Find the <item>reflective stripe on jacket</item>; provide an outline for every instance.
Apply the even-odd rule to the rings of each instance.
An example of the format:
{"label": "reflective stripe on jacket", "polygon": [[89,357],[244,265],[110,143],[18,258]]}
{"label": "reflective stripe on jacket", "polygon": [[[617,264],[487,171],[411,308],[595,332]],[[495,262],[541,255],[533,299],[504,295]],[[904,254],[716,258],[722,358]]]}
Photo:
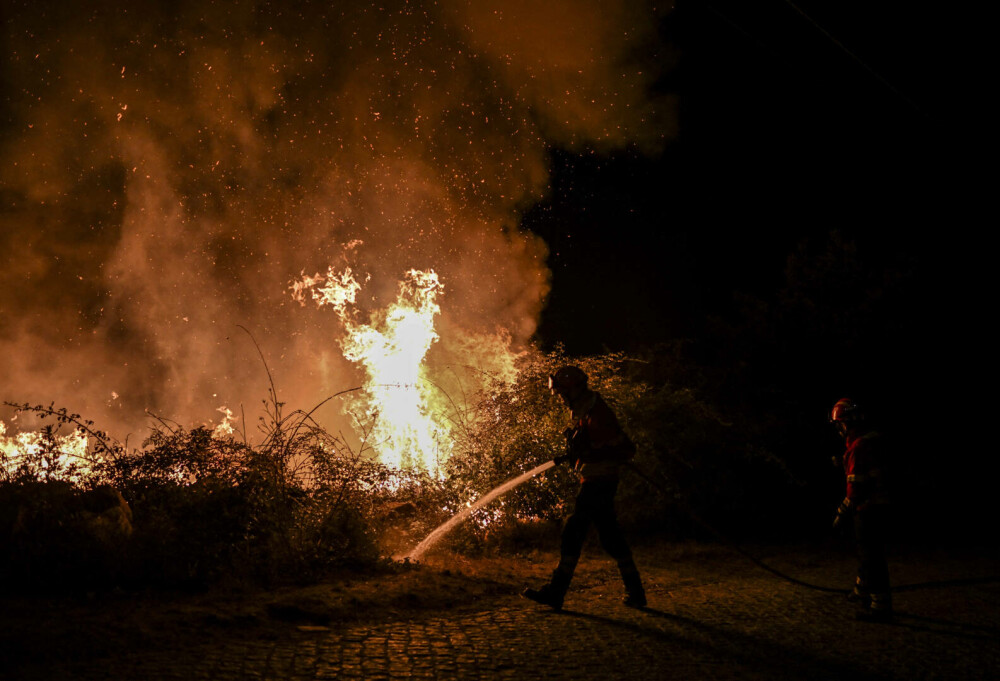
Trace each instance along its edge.
{"label": "reflective stripe on jacket", "polygon": [[885,475],[886,466],[879,436],[877,432],[872,431],[847,442],[847,448],[843,458],[843,462],[846,479],[846,499],[853,508],[860,510],[869,505],[888,503]]}

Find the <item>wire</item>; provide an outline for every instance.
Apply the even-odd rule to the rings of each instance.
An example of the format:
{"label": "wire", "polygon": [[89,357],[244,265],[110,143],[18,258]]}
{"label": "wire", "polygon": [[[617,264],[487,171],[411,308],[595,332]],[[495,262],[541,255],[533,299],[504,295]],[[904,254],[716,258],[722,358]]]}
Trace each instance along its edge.
{"label": "wire", "polygon": [[783,2],[819,31],[836,46],[892,92],[903,100],[917,112],[926,117],[929,115],[912,100],[897,88],[822,26],[791,0],[783,0]]}
{"label": "wire", "polygon": [[736,31],[754,43],[773,58],[779,58],[778,52],[769,45],[758,38],[728,16],[719,10],[708,1],[702,2],[708,9],[712,13],[718,18],[723,21]]}
{"label": "wire", "polygon": [[[791,0],[781,0],[803,19],[809,23],[840,50],[919,114],[926,118],[930,118],[929,114],[921,107],[884,77]],[[707,7],[710,12],[747,38],[751,40],[770,54],[774,58],[778,58],[778,52],[772,47],[760,39],[710,2],[703,0],[703,5]]]}

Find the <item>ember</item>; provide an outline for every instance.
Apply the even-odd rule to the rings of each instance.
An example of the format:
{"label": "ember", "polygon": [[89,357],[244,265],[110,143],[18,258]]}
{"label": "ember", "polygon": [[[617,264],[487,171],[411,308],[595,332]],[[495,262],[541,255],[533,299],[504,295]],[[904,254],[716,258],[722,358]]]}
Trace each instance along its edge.
{"label": "ember", "polygon": [[[359,411],[380,415],[377,438],[384,460],[436,471],[449,454],[442,433],[448,421],[437,412],[416,357],[433,346],[455,358],[479,339],[505,336],[513,349],[530,344],[550,285],[544,241],[518,225],[522,211],[547,193],[551,140],[613,147],[659,135],[648,123],[647,73],[628,57],[652,30],[645,16],[603,3],[517,6],[500,15],[474,4],[352,3],[294,13],[266,5],[231,6],[224,12],[186,10],[162,26],[130,13],[96,12],[69,6],[49,15],[26,6],[13,12],[4,28],[10,98],[0,181],[9,199],[0,221],[0,241],[14,257],[1,273],[10,296],[0,339],[0,373],[6,398],[40,403],[63,399],[120,438],[144,430],[147,410],[182,424],[204,423],[220,405],[253,404],[264,390],[262,371],[237,324],[252,330],[269,360],[284,400],[306,408],[347,387],[356,365],[364,368],[372,387]],[[356,268],[323,276],[327,305],[367,311],[353,326],[297,312],[282,292],[290,277],[334,263],[343,250],[352,249]],[[352,429],[350,420],[327,410],[316,417],[335,430]],[[429,278],[447,283],[448,308],[435,312],[442,289]],[[421,336],[406,350],[392,339],[415,331]],[[405,418],[418,420],[404,429],[381,430]],[[378,351],[394,355],[375,362]]]}

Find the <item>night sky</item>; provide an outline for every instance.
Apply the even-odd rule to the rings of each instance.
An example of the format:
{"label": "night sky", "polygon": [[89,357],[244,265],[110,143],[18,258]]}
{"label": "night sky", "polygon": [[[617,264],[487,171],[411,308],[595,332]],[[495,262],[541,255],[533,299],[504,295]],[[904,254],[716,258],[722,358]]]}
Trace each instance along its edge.
{"label": "night sky", "polygon": [[[963,79],[962,39],[947,13],[918,13],[903,3],[745,3],[681,1],[661,24],[661,37],[678,55],[677,65],[660,76],[655,88],[678,97],[677,133],[658,156],[621,152],[608,158],[555,152],[554,195],[525,215],[525,224],[542,235],[552,248],[553,291],[540,328],[543,339],[587,351],[633,348],[652,339],[703,338],[709,317],[734,318],[746,296],[773,304],[788,283],[786,272],[790,255],[820,258],[834,231],[856,250],[856,258],[871,277],[896,280],[881,287],[895,295],[880,322],[857,330],[858,380],[866,392],[892,393],[880,403],[923,395],[955,417],[971,406],[966,381],[988,368],[981,353],[989,311],[984,248],[982,178],[973,161],[983,143],[975,122],[978,118]],[[570,336],[559,331],[585,318],[593,333]],[[831,358],[816,356],[804,371],[821,373]],[[819,393],[851,390],[846,376],[838,385],[817,386]],[[844,281],[841,302],[860,294]],[[582,226],[571,234],[563,225]]]}
{"label": "night sky", "polygon": [[[659,78],[656,90],[678,96],[678,131],[660,155],[621,152],[609,158],[554,152],[554,195],[527,214],[525,224],[543,235],[551,245],[555,287],[543,324],[543,336],[558,337],[557,330],[586,300],[615,320],[596,335],[615,334],[610,346],[629,345],[640,339],[697,333],[703,315],[726,311],[736,291],[767,294],[782,285],[786,258],[802,243],[814,245],[836,229],[855,242],[869,258],[883,262],[912,259],[922,283],[952,295],[961,287],[948,278],[963,274],[963,266],[951,260],[976,258],[961,235],[978,231],[969,221],[979,208],[969,146],[975,138],[955,72],[959,37],[949,33],[948,16],[915,14],[902,3],[744,3],[722,2],[681,2],[661,23],[661,38],[678,52],[678,63]],[[604,281],[610,267],[634,296],[646,303],[647,314],[633,314],[633,307],[611,304],[613,287],[560,285],[560,274]],[[939,300],[927,299],[926,315],[942,314]],[[561,228],[568,223],[582,226],[587,236]],[[581,342],[591,350],[602,346],[595,336]]]}

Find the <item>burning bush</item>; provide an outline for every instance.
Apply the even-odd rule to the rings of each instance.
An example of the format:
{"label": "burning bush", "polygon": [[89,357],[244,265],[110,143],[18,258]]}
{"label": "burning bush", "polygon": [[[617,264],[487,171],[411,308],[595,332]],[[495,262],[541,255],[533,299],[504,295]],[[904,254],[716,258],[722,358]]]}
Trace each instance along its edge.
{"label": "burning bush", "polygon": [[[477,388],[463,396],[463,409],[453,411],[451,455],[441,472],[396,469],[381,463],[368,438],[374,424],[362,424],[359,444],[353,448],[313,420],[312,413],[298,410],[286,415],[273,386],[258,424],[260,443],[252,444],[246,433],[230,429],[182,428],[160,421],[138,449],[129,451],[75,415],[49,407],[17,405],[20,409],[57,420],[16,451],[5,435],[0,486],[0,519],[4,521],[3,569],[36,579],[73,575],[75,580],[178,584],[234,579],[261,582],[315,578],[332,567],[350,564],[372,566],[384,555],[412,546],[440,524],[499,485],[561,454],[568,411],[547,389],[547,376],[570,359],[558,351],[526,353],[519,358],[516,378],[477,379]],[[687,536],[698,529],[693,517],[704,518],[723,529],[740,529],[739,519],[753,518],[758,491],[788,482],[776,461],[692,389],[675,384],[671,356],[657,352],[640,358],[615,353],[571,360],[587,372],[592,387],[605,397],[638,447],[633,470],[624,470],[618,500],[621,522],[634,532],[646,529],[668,536]],[[518,546],[535,538],[551,542],[576,493],[576,474],[564,466],[550,469],[479,510],[450,537],[450,546],[462,550]],[[113,490],[127,505],[135,532],[109,544],[83,531],[82,496],[97,489]],[[72,426],[71,436],[58,432]]]}
{"label": "burning bush", "polygon": [[[65,584],[90,587],[108,582],[173,585],[205,583],[222,579],[268,581],[312,578],[332,567],[378,560],[376,533],[378,513],[400,475],[356,452],[315,424],[301,411],[283,417],[281,403],[272,399],[261,423],[264,440],[255,446],[233,434],[221,435],[204,427],[187,429],[159,423],[139,449],[128,451],[72,414],[38,406],[17,405],[41,416],[54,416],[91,442],[85,448],[87,465],[65,465],[57,476],[51,462],[60,459],[58,426],[45,429],[37,447],[5,450],[0,487],[0,508],[5,529],[2,548],[4,570],[27,580],[58,580]],[[94,489],[112,489],[121,495],[134,519],[134,532],[114,547],[81,549],[80,516],[76,511],[85,495]]]}

